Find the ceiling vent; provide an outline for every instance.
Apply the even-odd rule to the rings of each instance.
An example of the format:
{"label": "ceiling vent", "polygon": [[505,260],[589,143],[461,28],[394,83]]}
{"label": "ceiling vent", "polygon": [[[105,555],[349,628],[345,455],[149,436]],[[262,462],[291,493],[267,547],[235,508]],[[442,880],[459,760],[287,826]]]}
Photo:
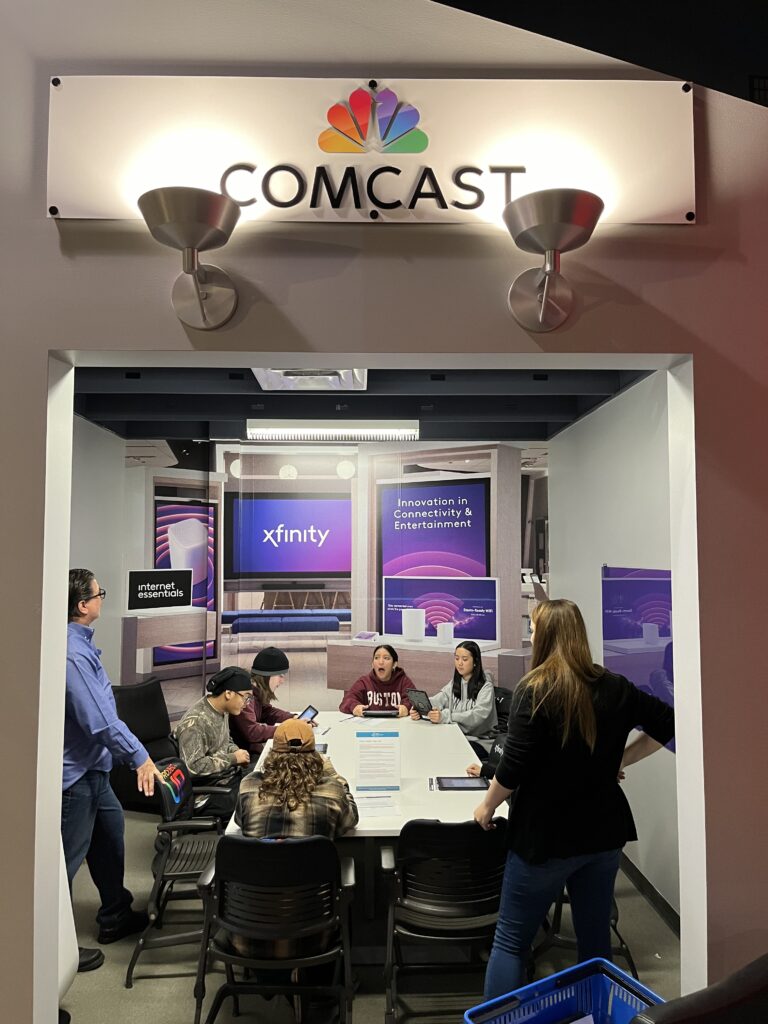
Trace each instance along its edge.
{"label": "ceiling vent", "polygon": [[125,452],[125,467],[144,466],[151,466],[159,468],[167,468],[177,466],[178,460],[166,441],[162,440],[154,441],[131,441],[126,443]]}
{"label": "ceiling vent", "polygon": [[262,389],[266,391],[297,391],[301,390],[314,391],[365,391],[367,387],[367,369],[272,369],[252,368],[253,373]]}

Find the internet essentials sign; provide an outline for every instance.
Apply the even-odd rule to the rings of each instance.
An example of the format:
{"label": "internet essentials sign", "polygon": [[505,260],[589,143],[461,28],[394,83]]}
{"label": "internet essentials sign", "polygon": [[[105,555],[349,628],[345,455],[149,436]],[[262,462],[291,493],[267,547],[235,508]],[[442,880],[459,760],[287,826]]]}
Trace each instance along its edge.
{"label": "internet essentials sign", "polygon": [[173,184],[225,191],[243,206],[243,219],[287,221],[501,222],[501,210],[514,197],[546,187],[579,187],[598,193],[607,204],[603,220],[624,223],[686,223],[695,219],[692,94],[686,83],[641,81],[411,80],[358,82],[342,79],[72,77],[53,79],[50,88],[48,206],[51,216],[85,218],[137,218],[136,200],[146,190]]}

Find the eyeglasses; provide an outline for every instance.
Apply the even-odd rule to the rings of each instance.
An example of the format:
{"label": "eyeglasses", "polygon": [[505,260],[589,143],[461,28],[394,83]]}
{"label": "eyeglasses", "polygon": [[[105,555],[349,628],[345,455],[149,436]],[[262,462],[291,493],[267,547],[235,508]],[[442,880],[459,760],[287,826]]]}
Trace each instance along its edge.
{"label": "eyeglasses", "polygon": [[82,601],[86,602],[98,597],[103,600],[106,598],[107,594],[106,590],[100,589],[95,593],[86,598],[83,598]]}
{"label": "eyeglasses", "polygon": [[252,693],[244,693],[239,691],[235,691],[241,700],[244,706],[248,704],[252,701],[253,697]]}

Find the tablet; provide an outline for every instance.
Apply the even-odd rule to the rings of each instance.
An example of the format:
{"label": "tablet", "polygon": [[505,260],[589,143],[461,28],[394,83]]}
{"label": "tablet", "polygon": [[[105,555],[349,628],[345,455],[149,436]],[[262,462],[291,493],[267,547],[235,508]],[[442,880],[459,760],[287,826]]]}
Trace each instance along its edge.
{"label": "tablet", "polygon": [[433,708],[431,701],[428,695],[425,691],[416,689],[408,689],[406,694],[414,708],[423,716],[426,716]]}
{"label": "tablet", "polygon": [[362,712],[363,717],[370,718],[399,718],[399,711],[395,709],[367,709]]}
{"label": "tablet", "polygon": [[323,754],[327,753],[328,745],[327,743],[317,743],[315,746],[315,751],[319,753]]}
{"label": "tablet", "polygon": [[318,714],[318,709],[310,704],[296,717],[301,720],[308,721],[312,721]]}
{"label": "tablet", "polygon": [[463,776],[455,777],[445,777],[437,776],[436,781],[438,790],[444,791],[463,790],[483,790],[489,788],[489,781],[482,777]]}

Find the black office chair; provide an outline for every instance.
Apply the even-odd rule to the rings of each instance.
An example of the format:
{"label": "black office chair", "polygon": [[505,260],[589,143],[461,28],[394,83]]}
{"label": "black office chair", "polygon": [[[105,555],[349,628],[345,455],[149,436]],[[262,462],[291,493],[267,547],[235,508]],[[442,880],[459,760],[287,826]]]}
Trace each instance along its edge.
{"label": "black office chair", "polygon": [[764,1024],[768,1019],[768,955],[763,955],[721,981],[691,994],[647,1009],[635,1016],[630,1024]]}
{"label": "black office chair", "polygon": [[505,820],[497,817],[494,830],[484,831],[474,822],[448,823],[426,820],[409,821],[402,829],[395,854],[388,846],[381,850],[381,868],[390,880],[386,959],[384,973],[386,995],[385,1024],[394,1024],[399,1000],[397,993],[398,975],[403,972],[455,972],[459,970],[482,970],[486,966],[479,956],[467,962],[405,964],[403,957],[403,943],[413,943],[437,947],[452,945],[478,954],[482,947],[490,948],[497,919],[506,857]]}
{"label": "black office chair", "polygon": [[[543,939],[532,948],[527,965],[527,977],[529,982],[534,979],[536,961],[546,952],[554,947],[577,950],[576,938],[562,933],[562,920],[563,906],[570,901],[564,887],[555,901],[551,914],[547,916],[541,926],[544,933]],[[618,907],[615,898],[612,898],[610,923],[611,929],[617,941],[611,948],[612,958],[618,956],[625,960],[633,977],[639,980],[637,969],[629,947],[617,927],[619,915]]]}
{"label": "black office chair", "polygon": [[[112,686],[118,716],[142,743],[153,761],[178,757],[178,748],[171,734],[171,725],[160,680],[154,676],[134,686]],[[138,792],[135,773],[128,765],[114,765],[110,777],[110,783],[122,807],[127,810],[162,816],[162,807],[159,795],[149,798]]]}
{"label": "black office chair", "polygon": [[169,901],[200,899],[197,883],[202,873],[213,860],[223,825],[218,817],[193,817],[195,799],[209,791],[200,787],[192,788],[190,773],[185,763],[176,757],[155,762],[163,777],[162,783],[156,782],[155,791],[161,803],[163,820],[157,827],[156,851],[151,867],[154,880],[147,907],[149,923],[137,940],[126,974],[125,987],[132,988],[134,969],[143,950],[199,942],[202,932],[202,913],[199,925],[193,929],[180,932],[158,934],[163,925],[163,916]]}
{"label": "black office chair", "polygon": [[[199,885],[205,892],[206,911],[195,990],[195,1024],[199,1024],[205,995],[205,975],[209,963],[223,962],[227,979],[215,995],[204,1024],[213,1024],[225,998],[232,995],[235,1016],[240,1015],[239,998],[244,994],[285,994],[292,998],[297,1021],[301,1021],[303,997],[332,994],[338,1001],[340,1024],[352,1021],[352,992],[349,912],[354,886],[354,865],[351,858],[340,859],[332,840],[320,836],[276,840],[224,836],[217,847],[215,863]],[[311,976],[324,967],[333,973],[330,981]],[[243,979],[235,978],[236,967],[244,968]]]}

